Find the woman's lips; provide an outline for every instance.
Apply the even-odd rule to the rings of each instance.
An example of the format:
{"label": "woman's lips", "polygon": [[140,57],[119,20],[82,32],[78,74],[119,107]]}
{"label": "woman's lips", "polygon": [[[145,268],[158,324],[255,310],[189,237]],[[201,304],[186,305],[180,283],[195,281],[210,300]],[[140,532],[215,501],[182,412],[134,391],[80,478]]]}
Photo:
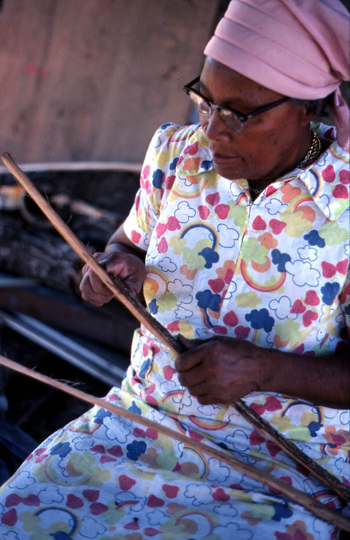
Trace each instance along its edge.
{"label": "woman's lips", "polygon": [[214,151],[213,156],[213,161],[219,164],[226,164],[233,163],[240,159],[240,156],[224,155],[219,153],[215,153]]}

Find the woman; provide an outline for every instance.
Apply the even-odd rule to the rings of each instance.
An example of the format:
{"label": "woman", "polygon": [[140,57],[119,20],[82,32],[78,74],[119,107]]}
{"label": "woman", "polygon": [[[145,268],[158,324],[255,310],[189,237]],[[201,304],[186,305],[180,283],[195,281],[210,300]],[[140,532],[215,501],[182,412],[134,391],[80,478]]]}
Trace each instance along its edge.
{"label": "woman", "polygon": [[[111,274],[120,276],[135,295],[142,286],[149,311],[174,334],[191,340],[191,350],[176,358],[143,328],[135,334],[131,364],[121,390],[112,389],[107,399],[193,437],[230,450],[234,455],[339,508],[339,501],[241,418],[230,403],[239,397],[326,468],[346,482],[349,414],[349,368],[345,351],[350,343],[345,330],[349,319],[349,282],[347,278],[349,248],[348,167],[348,112],[337,91],[340,78],[347,78],[348,18],[339,1],[295,1],[243,2],[233,0],[205,51],[207,58],[198,84],[194,81],[185,88],[200,113],[200,126],[163,125],[153,137],[141,175],[141,186],[128,219],[109,241],[105,253],[95,255]],[[3,491],[0,508],[3,537],[24,539],[83,538],[140,540],[149,537],[160,539],[291,539],[324,540],[338,537],[334,528],[256,482],[212,458],[208,460],[154,431],[142,429],[97,407],[50,438],[37,449]],[[332,115],[337,127],[337,141],[331,142],[335,130],[321,125],[313,132],[309,131],[313,115],[308,100],[328,96]],[[99,306],[111,298],[96,276],[85,267],[81,286],[83,298]]]}

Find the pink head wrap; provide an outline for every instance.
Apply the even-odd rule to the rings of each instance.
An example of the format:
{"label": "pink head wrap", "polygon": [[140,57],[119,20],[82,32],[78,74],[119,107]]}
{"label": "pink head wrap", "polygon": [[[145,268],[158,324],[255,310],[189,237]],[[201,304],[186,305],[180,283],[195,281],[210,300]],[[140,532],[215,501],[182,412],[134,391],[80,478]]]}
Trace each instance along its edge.
{"label": "pink head wrap", "polygon": [[349,58],[350,44],[349,13],[339,0],[232,0],[223,19],[219,22],[214,35],[206,46],[204,54],[211,57],[234,70],[268,88],[287,96],[300,99],[312,100],[322,98],[334,92],[331,112],[337,131],[337,140],[340,146],[345,148],[349,146],[349,110],[339,90],[340,80],[349,80]]}

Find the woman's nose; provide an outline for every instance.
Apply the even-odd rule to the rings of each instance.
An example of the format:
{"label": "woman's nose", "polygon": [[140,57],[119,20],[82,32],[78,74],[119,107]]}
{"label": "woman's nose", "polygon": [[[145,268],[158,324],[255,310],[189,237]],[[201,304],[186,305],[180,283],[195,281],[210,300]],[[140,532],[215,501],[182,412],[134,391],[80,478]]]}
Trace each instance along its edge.
{"label": "woman's nose", "polygon": [[222,120],[219,113],[218,109],[214,108],[212,114],[209,118],[205,118],[201,123],[206,135],[209,140],[219,140],[224,138],[229,139],[230,137],[228,130]]}

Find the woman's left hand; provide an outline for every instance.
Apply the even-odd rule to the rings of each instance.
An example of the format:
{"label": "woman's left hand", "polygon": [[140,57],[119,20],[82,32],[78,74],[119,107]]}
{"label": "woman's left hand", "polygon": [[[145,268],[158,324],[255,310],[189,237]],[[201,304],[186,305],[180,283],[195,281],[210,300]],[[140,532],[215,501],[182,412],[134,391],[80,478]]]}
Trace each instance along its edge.
{"label": "woman's left hand", "polygon": [[247,341],[238,339],[219,337],[203,342],[198,346],[198,341],[194,342],[183,339],[179,340],[188,347],[194,347],[179,355],[175,362],[175,366],[179,374],[180,384],[188,388],[189,392],[198,399],[199,403],[203,405],[214,404],[226,404],[241,398],[250,393],[261,389],[265,376],[266,357],[267,351]]}

